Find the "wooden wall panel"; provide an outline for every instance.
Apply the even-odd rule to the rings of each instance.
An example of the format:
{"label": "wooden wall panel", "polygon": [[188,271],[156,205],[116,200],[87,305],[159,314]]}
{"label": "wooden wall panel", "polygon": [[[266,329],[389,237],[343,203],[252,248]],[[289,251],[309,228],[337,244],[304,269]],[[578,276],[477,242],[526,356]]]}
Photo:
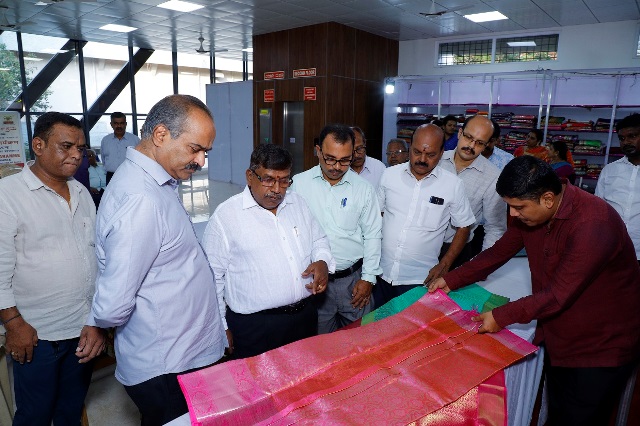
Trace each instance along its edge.
{"label": "wooden wall panel", "polygon": [[355,80],[354,91],[354,123],[364,130],[367,140],[367,155],[381,160],[382,150],[382,115],[384,99],[383,89],[382,85],[377,82],[366,81],[362,80]]}
{"label": "wooden wall panel", "polygon": [[327,98],[327,78],[317,78],[315,79],[305,79],[305,86],[315,86],[317,93],[317,101],[305,101],[304,116],[304,164],[305,170],[313,167],[318,164],[318,160],[314,153],[314,139],[318,137],[320,132],[326,121],[325,107]]}
{"label": "wooden wall panel", "polygon": [[330,77],[327,81],[328,86],[327,89],[326,116],[327,124],[332,123],[340,123],[348,125],[352,125],[354,118],[354,80],[342,77]]}
{"label": "wooden wall panel", "polygon": [[327,73],[326,58],[329,47],[327,43],[327,36],[328,24],[323,24],[313,25],[289,30],[289,62],[290,70],[287,76],[292,79],[292,70],[297,69],[316,68],[316,75],[324,77]]}
{"label": "wooden wall panel", "polygon": [[354,78],[355,74],[356,52],[356,35],[359,30],[333,22],[328,24],[329,28],[327,42],[329,49],[327,56],[327,63],[328,75],[333,76],[340,76],[350,78]]}
{"label": "wooden wall panel", "polygon": [[253,48],[254,46],[253,58],[254,62],[253,73],[255,81],[262,81],[264,76],[264,72],[284,70],[286,79],[290,77],[289,64],[289,31],[280,31],[272,33],[255,36],[253,38]]}
{"label": "wooden wall panel", "polygon": [[[387,65],[392,44],[398,44],[398,42],[394,41],[359,30],[356,34],[356,41],[355,54],[356,58],[354,78],[365,80],[382,82],[385,77],[397,75],[395,73],[389,74],[390,69]],[[397,58],[396,60],[396,69],[397,67]]]}

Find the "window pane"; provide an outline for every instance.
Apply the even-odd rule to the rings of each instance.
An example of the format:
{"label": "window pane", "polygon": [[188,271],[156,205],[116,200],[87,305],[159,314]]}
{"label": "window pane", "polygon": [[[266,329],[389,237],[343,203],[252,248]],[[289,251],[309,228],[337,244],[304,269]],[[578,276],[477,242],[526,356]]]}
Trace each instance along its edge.
{"label": "window pane", "polygon": [[558,34],[551,35],[529,36],[522,37],[500,38],[496,40],[496,56],[495,63],[533,61],[550,60],[557,60],[558,38]]}
{"label": "window pane", "polygon": [[476,40],[459,42],[443,43],[439,45],[439,54],[438,65],[451,65],[474,64],[491,63],[492,40]]}
{"label": "window pane", "polygon": [[[31,110],[33,112],[53,110],[69,113],[82,113],[80,82],[77,55],[76,55],[36,102]],[[28,80],[40,73],[49,62],[56,54],[67,52],[60,49],[67,43],[68,39],[22,33],[25,61],[34,64],[28,66],[33,70]]]}
{"label": "window pane", "polygon": [[142,67],[135,75],[136,101],[137,112],[141,114],[147,114],[153,105],[166,96],[173,94],[172,59],[171,52],[156,50]]}
{"label": "window pane", "polygon": [[7,31],[0,34],[0,109],[4,110],[8,108],[11,104],[22,91],[22,87],[20,71],[17,48],[17,44],[16,33]]}
{"label": "window pane", "polygon": [[[84,60],[87,103],[89,109],[92,105],[127,63],[129,59],[127,47],[102,43],[92,42],[88,42],[83,49]],[[107,112],[111,112],[118,111],[126,113],[131,113],[131,96],[129,83],[128,83],[112,104],[107,108]],[[134,53],[138,50],[134,47]]]}

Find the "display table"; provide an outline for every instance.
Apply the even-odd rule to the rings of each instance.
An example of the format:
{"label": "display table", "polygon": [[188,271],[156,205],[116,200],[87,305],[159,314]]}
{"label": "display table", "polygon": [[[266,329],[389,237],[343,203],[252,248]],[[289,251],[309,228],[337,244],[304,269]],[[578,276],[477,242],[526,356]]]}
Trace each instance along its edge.
{"label": "display table", "polygon": [[[508,397],[507,405],[508,409],[508,419],[510,425],[524,425],[529,424],[542,368],[542,357],[539,353],[530,356],[524,361],[518,363],[506,369]],[[504,265],[500,270],[493,274],[484,282],[477,283],[481,286],[494,293],[506,296],[513,300],[529,294],[531,290],[527,258],[516,258]],[[523,339],[531,341],[535,331],[535,323],[510,326],[509,329]],[[173,426],[190,424],[189,414],[186,414],[168,424]]]}

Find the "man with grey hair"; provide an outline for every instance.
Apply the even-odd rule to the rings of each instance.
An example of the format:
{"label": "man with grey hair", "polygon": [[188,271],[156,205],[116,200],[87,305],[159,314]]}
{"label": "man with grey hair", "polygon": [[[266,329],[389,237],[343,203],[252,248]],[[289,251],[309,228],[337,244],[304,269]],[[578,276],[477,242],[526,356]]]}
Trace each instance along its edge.
{"label": "man with grey hair", "polygon": [[204,164],[205,152],[211,149],[216,132],[211,113],[201,101],[192,96],[173,95],[164,98],[151,109],[142,128],[143,141],[134,148],[128,148],[125,159],[104,193],[96,223],[96,249],[99,267],[95,294],[88,324],[116,328],[116,376],[141,412],[143,425],[164,424],[186,413],[188,409],[177,380],[177,375],[207,366],[221,358],[227,343],[218,306],[213,274],[195,234],[192,224],[177,195],[178,181],[187,179]]}
{"label": "man with grey hair", "polygon": [[387,161],[388,166],[393,166],[407,162],[409,159],[409,153],[408,146],[407,142],[403,139],[398,138],[394,138],[389,141],[386,151]]}
{"label": "man with grey hair", "polygon": [[376,189],[377,189],[380,178],[385,168],[384,164],[379,160],[367,155],[366,146],[366,138],[363,130],[360,127],[354,126],[351,129],[355,135],[355,139],[353,151],[353,159],[351,165],[351,169],[371,184]]}

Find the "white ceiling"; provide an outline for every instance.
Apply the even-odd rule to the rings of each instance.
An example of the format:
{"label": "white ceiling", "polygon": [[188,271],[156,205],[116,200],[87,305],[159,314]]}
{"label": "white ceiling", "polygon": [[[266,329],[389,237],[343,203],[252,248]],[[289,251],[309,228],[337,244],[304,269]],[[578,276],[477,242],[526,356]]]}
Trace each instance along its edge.
{"label": "white ceiling", "polygon": [[[199,46],[198,37],[202,34],[205,39],[204,48],[229,49],[215,56],[242,59],[241,48],[251,47],[252,36],[324,22],[333,21],[396,40],[407,40],[508,31],[529,31],[544,28],[640,19],[640,0],[436,0],[435,11],[456,9],[438,17],[424,17],[418,12],[429,12],[432,6],[431,0],[188,0],[206,7],[191,13],[182,13],[155,7],[166,0],[62,0],[46,6],[36,6],[37,0],[0,0],[0,4],[9,8],[0,11],[0,25],[7,24],[2,16],[3,11],[8,22],[12,24],[29,21],[15,29],[28,33],[165,50],[190,53]],[[486,12],[497,9],[510,19],[477,24],[462,17],[463,14]],[[128,34],[115,33],[98,29],[109,22],[139,28]]]}

